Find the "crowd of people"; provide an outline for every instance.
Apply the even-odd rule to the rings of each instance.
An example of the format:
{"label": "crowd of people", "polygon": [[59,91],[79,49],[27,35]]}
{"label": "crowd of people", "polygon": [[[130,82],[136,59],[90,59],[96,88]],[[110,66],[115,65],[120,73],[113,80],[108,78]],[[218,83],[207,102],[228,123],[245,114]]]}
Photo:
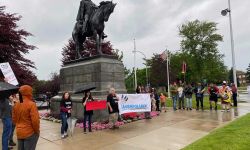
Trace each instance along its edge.
{"label": "crowd of people", "polygon": [[[200,83],[196,85],[192,84],[194,85],[189,84],[185,85],[180,82],[177,86],[176,82],[171,85],[170,89],[173,102],[173,108],[175,112],[177,109],[177,101],[178,103],[178,109],[181,109],[192,110],[192,99],[193,95],[195,95],[196,105],[196,110],[197,110],[201,109],[203,112],[204,108],[204,103],[203,105],[204,99],[204,94],[208,94],[209,98],[210,110],[213,110],[213,102],[214,104],[214,110],[218,109],[217,105],[218,101],[218,99],[221,99],[222,109],[222,111],[230,111],[231,104],[231,100],[233,100],[233,104],[236,108],[237,106],[237,90],[236,86],[232,83],[229,87],[226,82],[227,81],[223,81],[222,85],[220,88],[214,84],[212,83],[206,87],[206,86]],[[184,100],[184,99],[186,99],[186,106]]]}
{"label": "crowd of people", "polygon": [[[228,85],[227,85],[226,81],[223,81],[222,85],[220,87],[215,84],[212,83],[206,86],[205,85],[200,83],[194,84],[184,84],[180,81],[179,83],[175,82],[170,86],[170,90],[172,101],[172,106],[168,106],[168,107],[172,107],[175,112],[177,109],[182,110],[190,110],[190,112],[193,108],[193,97],[195,97],[196,106],[195,108],[197,111],[200,110],[204,111],[204,95],[208,94],[209,98],[210,110],[216,110],[218,109],[217,102],[218,104],[218,99],[221,99],[222,111],[230,111],[231,103],[232,100],[235,107],[237,107],[237,89],[235,85],[234,84]],[[161,93],[158,94],[155,89],[156,88],[151,88],[142,86],[138,86],[136,90],[137,95],[138,94],[143,93],[150,93],[151,100],[152,106],[152,111],[162,111],[166,112],[167,103],[166,102],[168,95]]]}
{"label": "crowd of people", "polygon": [[[18,150],[34,150],[39,137],[40,129],[39,115],[38,110],[32,96],[32,87],[25,85],[20,87],[19,92],[7,98],[1,98],[1,103],[0,107],[3,124],[2,146],[4,150],[12,149],[16,144],[13,140],[14,128],[16,131],[18,142]],[[198,85],[190,84],[183,85],[181,81],[177,84],[175,81],[170,88],[172,100],[172,106],[174,111],[178,110],[187,110],[191,111],[193,108],[192,99],[194,94],[196,101],[196,110],[204,110],[204,106],[203,102],[205,93],[209,95],[210,110],[217,110],[218,99],[221,99],[222,111],[230,111],[231,103],[231,98],[233,99],[233,103],[237,108],[237,89],[235,85],[228,86],[226,82],[223,82],[222,86],[219,87],[211,83],[208,87],[200,83],[196,84]],[[146,93],[150,94],[151,104],[151,111],[167,112],[167,104],[168,96],[163,93],[158,93],[156,89],[142,86],[138,86],[136,90],[136,94],[141,94]],[[68,131],[69,125],[67,120],[71,117],[72,110],[74,109],[72,100],[69,92],[64,92],[60,104],[60,116],[62,121],[61,132],[61,138],[65,138],[68,137]],[[119,114],[118,103],[119,99],[114,88],[111,88],[107,97],[107,107],[109,114],[109,123],[112,124],[112,129],[120,128],[115,123],[122,118]],[[82,92],[83,96],[82,100],[83,116],[83,131],[86,135],[87,130],[92,133],[91,125],[93,113],[93,110],[87,110],[86,107],[87,102],[94,101],[90,89]],[[145,119],[151,119],[150,112],[145,112]]]}

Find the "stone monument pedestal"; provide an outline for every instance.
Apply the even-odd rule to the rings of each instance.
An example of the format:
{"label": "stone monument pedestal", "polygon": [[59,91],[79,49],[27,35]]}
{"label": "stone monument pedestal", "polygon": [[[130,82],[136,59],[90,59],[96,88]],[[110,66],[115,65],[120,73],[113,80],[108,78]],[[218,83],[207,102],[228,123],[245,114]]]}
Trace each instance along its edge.
{"label": "stone monument pedestal", "polygon": [[[75,90],[80,88],[85,85],[91,85],[96,86],[96,89],[91,92],[94,99],[106,100],[109,90],[111,87],[115,88],[117,93],[127,93],[125,86],[124,77],[124,67],[121,61],[117,60],[117,57],[111,56],[101,55],[103,56],[96,56],[77,60],[69,62],[61,68],[60,73],[61,82],[60,87],[60,91],[58,95],[52,98],[51,107],[51,114],[54,116],[59,116],[60,112],[60,103],[62,96],[63,92],[67,91],[71,93],[71,98],[73,102],[73,109],[72,116],[79,119],[83,119],[83,109],[82,102],[83,94],[73,94]],[[94,112],[93,121],[104,121],[108,119],[108,110],[98,110]]]}

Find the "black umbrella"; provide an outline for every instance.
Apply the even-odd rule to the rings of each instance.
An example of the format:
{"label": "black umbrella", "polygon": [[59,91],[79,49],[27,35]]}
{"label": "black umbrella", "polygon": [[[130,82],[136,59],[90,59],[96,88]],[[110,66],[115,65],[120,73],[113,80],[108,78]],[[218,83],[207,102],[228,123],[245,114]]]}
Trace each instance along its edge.
{"label": "black umbrella", "polygon": [[96,87],[91,85],[85,85],[87,86],[83,86],[75,91],[74,93],[77,94],[83,93],[87,91],[89,91],[95,89],[96,89]]}
{"label": "black umbrella", "polygon": [[10,97],[9,96],[18,92],[19,87],[13,85],[5,82],[0,82],[0,97],[1,99],[6,98]]}

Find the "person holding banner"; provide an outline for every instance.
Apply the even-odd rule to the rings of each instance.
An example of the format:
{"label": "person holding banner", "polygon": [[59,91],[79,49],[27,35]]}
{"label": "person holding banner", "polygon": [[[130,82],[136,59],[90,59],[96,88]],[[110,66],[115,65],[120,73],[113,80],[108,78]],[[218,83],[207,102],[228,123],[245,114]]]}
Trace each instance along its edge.
{"label": "person holding banner", "polygon": [[152,88],[152,93],[154,96],[154,98],[156,102],[156,111],[161,111],[160,108],[160,98],[158,94],[157,93],[156,89],[154,88]]}
{"label": "person holding banner", "polygon": [[62,95],[62,99],[60,103],[60,113],[62,122],[61,131],[61,138],[66,138],[68,136],[67,132],[68,128],[67,117],[68,119],[71,115],[72,107],[72,102],[69,92],[64,92],[63,97]]}
{"label": "person holding banner", "polygon": [[85,93],[84,91],[85,95],[83,99],[82,98],[82,102],[84,109],[84,125],[83,123],[84,127],[84,134],[86,134],[86,126],[87,118],[89,122],[88,123],[89,132],[92,132],[91,126],[91,122],[93,113],[93,110],[86,110],[86,106],[87,102],[89,102],[94,101],[90,92],[91,91],[85,91]]}
{"label": "person holding banner", "polygon": [[109,121],[112,125],[112,128],[110,129],[118,129],[119,127],[115,125],[115,124],[118,119],[118,111],[119,113],[118,104],[119,98],[117,96],[114,88],[111,88],[109,92],[109,95],[107,97],[107,103],[109,114]]}

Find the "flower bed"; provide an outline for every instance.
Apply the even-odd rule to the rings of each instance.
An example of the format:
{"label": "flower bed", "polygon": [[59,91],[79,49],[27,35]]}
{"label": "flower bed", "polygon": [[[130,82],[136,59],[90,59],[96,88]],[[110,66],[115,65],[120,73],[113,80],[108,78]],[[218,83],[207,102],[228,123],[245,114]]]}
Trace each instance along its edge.
{"label": "flower bed", "polygon": [[[145,119],[145,113],[127,113],[127,114],[122,115],[123,119],[122,121],[118,121],[116,122],[116,126],[121,126],[127,123],[133,122],[139,120]],[[92,129],[95,130],[101,130],[108,129],[112,127],[112,124],[111,124],[107,122],[96,122],[92,123]],[[50,115],[49,113],[40,113],[40,118],[44,120],[51,121],[57,123],[61,123],[61,120],[51,116]],[[155,117],[159,115],[159,112],[154,111],[150,113],[151,117]],[[76,121],[79,123],[76,123],[76,127],[81,128],[83,128],[83,122],[81,121],[82,122]],[[88,121],[86,124],[86,125],[88,129]]]}
{"label": "flower bed", "polygon": [[[125,120],[121,121],[117,121],[116,123],[116,126],[121,126],[127,123],[133,122],[139,120],[145,119],[145,114],[143,113],[128,113],[124,115],[123,114],[123,119]],[[101,130],[108,129],[112,127],[112,124],[108,123],[94,122],[93,124],[92,122],[92,126],[91,124],[93,130]],[[155,117],[159,115],[159,114],[160,113],[155,111],[150,113],[151,117]],[[76,127],[81,128],[83,128],[83,123],[81,122],[82,123],[78,123],[77,122]],[[86,126],[88,129],[88,123],[87,121]]]}

